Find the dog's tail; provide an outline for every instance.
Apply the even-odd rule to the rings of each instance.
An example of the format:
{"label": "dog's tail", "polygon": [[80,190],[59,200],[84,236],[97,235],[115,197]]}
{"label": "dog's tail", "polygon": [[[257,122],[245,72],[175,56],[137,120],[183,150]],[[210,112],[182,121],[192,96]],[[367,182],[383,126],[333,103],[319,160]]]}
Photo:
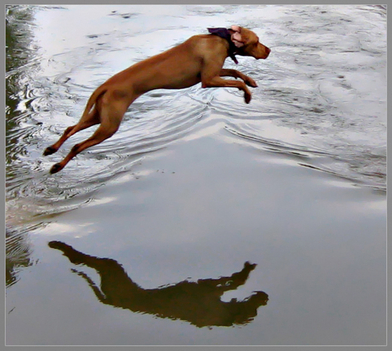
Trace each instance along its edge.
{"label": "dog's tail", "polygon": [[99,97],[104,94],[107,90],[108,88],[104,86],[101,86],[97,88],[90,97],[86,105],[86,107],[83,113],[83,116],[87,115],[91,110],[92,108],[96,103]]}

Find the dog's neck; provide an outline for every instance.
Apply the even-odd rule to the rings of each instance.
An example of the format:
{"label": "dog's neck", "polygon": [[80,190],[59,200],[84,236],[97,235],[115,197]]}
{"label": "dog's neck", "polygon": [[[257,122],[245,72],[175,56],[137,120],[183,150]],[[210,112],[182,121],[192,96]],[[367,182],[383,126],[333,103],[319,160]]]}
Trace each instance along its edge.
{"label": "dog's neck", "polygon": [[231,38],[232,31],[228,29],[224,28],[207,28],[207,29],[211,34],[216,35],[228,41],[229,45],[229,56],[237,65],[238,63],[238,62],[235,56],[236,52],[236,47],[232,41]]}

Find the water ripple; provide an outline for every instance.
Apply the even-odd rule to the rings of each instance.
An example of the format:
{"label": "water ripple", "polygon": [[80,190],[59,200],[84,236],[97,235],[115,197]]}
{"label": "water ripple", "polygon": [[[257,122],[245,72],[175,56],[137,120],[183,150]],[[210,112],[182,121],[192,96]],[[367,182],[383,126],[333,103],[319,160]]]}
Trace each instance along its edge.
{"label": "water ripple", "polygon": [[[195,125],[212,111],[223,115],[227,122],[226,132],[252,145],[298,158],[298,164],[331,173],[385,189],[386,179],[386,11],[384,6],[359,5],[355,6],[315,6],[258,6],[184,7],[182,15],[172,17],[159,28],[153,22],[143,29],[139,25],[143,16],[125,11],[106,14],[102,31],[86,29],[78,41],[71,40],[59,48],[54,47],[34,16],[41,11],[64,11],[53,7],[35,7],[31,17],[23,14],[27,7],[15,7],[7,19],[7,31],[16,33],[18,42],[8,43],[6,82],[7,90],[6,127],[7,221],[21,222],[74,209],[92,200],[97,190],[123,172],[129,172],[147,154],[163,148],[191,132]],[[201,89],[200,85],[179,91],[157,90],[144,95],[134,102],[125,116],[119,131],[111,138],[79,155],[60,173],[52,176],[47,173],[52,164],[65,156],[73,145],[89,137],[94,129],[82,131],[74,136],[54,155],[42,157],[43,149],[59,138],[65,128],[77,122],[92,91],[108,77],[149,54],[161,51],[181,41],[200,27],[211,26],[211,18],[216,16],[217,10],[223,21],[241,20],[243,25],[255,28],[264,43],[273,48],[270,57],[264,61],[239,56],[239,65],[227,61],[226,67],[238,69],[256,80],[259,86],[252,89],[252,102],[245,105],[242,91],[230,89]],[[115,17],[121,20],[121,29],[112,29]],[[197,26],[190,29],[186,24],[196,18]],[[273,129],[269,132],[264,128],[267,122]],[[39,41],[48,40],[46,46]]]}

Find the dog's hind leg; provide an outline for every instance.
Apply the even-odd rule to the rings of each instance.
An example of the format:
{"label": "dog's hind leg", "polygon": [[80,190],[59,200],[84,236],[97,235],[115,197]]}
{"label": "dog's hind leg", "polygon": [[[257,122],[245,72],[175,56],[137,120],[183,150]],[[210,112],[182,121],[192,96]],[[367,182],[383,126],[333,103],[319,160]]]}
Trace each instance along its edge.
{"label": "dog's hind leg", "polygon": [[106,92],[107,88],[103,85],[99,86],[89,98],[86,107],[80,120],[76,125],[68,127],[58,141],[54,144],[46,148],[43,154],[44,156],[52,154],[58,151],[62,144],[72,135],[81,130],[100,123],[100,117],[99,113],[100,109],[99,105],[100,101],[100,97]]}
{"label": "dog's hind leg", "polygon": [[109,138],[117,131],[120,125],[122,118],[126,111],[127,106],[123,107],[112,104],[111,105],[107,104],[106,106],[102,106],[100,115],[101,119],[101,124],[91,137],[84,141],[78,144],[74,145],[69,154],[60,162],[56,164],[51,168],[50,173],[53,174],[58,172],[64,168],[68,162],[78,154],[84,150],[92,146],[96,145]]}
{"label": "dog's hind leg", "polygon": [[58,151],[58,150],[68,138],[79,131],[100,123],[99,113],[95,107],[85,118],[82,117],[80,121],[75,125],[68,127],[58,141],[52,145],[46,148],[43,154],[45,156],[52,154]]}

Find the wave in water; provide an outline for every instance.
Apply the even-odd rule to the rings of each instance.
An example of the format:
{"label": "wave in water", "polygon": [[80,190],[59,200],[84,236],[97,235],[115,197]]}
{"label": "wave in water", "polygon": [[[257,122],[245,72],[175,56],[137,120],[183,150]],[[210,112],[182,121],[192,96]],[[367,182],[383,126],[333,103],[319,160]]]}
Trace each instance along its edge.
{"label": "wave in water", "polygon": [[[95,18],[101,24],[100,31],[92,24],[79,28],[80,41],[68,41],[66,32],[56,48],[44,27],[49,18],[71,20],[86,11],[86,7],[10,7],[7,16],[7,145],[6,160],[8,221],[17,222],[70,210],[90,201],[99,187],[123,172],[129,172],[145,154],[158,150],[190,133],[198,121],[213,111],[223,115],[227,121],[226,129],[232,136],[269,151],[307,156],[302,165],[338,175],[385,191],[386,175],[386,9],[376,6],[218,6],[196,6],[173,7],[170,13],[148,15],[148,11],[123,5],[113,12],[101,7]],[[245,105],[242,92],[229,89],[202,89],[198,86],[180,91],[157,90],[141,97],[130,107],[118,132],[105,142],[81,154],[55,177],[48,174],[51,165],[65,156],[74,144],[86,139],[95,129],[83,130],[65,143],[58,153],[45,158],[41,152],[62,134],[66,127],[77,122],[92,91],[107,78],[134,62],[164,50],[199,32],[202,25],[228,26],[235,20],[248,28],[254,28],[264,43],[272,48],[271,56],[264,61],[240,57],[238,67],[228,60],[226,67],[239,69],[256,80],[260,87],[253,89],[252,103]],[[150,23],[142,32],[138,23]]]}

